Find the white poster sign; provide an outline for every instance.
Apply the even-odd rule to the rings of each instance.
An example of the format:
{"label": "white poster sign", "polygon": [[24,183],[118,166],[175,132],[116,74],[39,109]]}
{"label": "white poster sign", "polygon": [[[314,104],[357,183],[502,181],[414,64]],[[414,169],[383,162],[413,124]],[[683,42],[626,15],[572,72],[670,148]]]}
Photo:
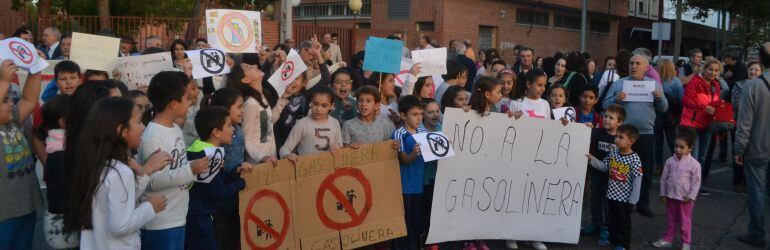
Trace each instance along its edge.
{"label": "white poster sign", "polygon": [[654,97],[653,93],[655,90],[656,81],[623,81],[623,90],[626,94],[624,101],[631,102],[654,102]]}
{"label": "white poster sign", "polygon": [[577,119],[577,114],[575,108],[571,107],[561,107],[563,108],[558,108],[552,110],[554,117],[555,120],[562,120],[560,119],[565,118],[570,122],[575,122]]}
{"label": "white poster sign", "polygon": [[448,108],[444,116],[443,131],[451,142],[456,154],[450,159],[439,159],[428,239],[427,243],[481,239],[509,239],[572,243],[578,243],[584,192],[587,161],[586,155],[589,151],[591,129],[581,124],[570,124],[566,126],[557,121],[541,119],[514,119],[498,112],[482,117],[474,112],[464,112],[460,109]]}
{"label": "white poster sign", "polygon": [[130,89],[136,89],[140,87],[149,86],[150,80],[158,73],[164,71],[175,71],[170,52],[159,53],[140,56],[119,57],[116,67],[121,73],[120,80],[127,84]]}
{"label": "white poster sign", "polygon": [[278,96],[282,96],[288,86],[301,74],[308,69],[304,62],[296,51],[297,50],[291,50],[287,57],[286,61],[278,68],[268,80],[269,83],[274,87],[278,94]]}
{"label": "white poster sign", "polygon": [[401,62],[400,70],[398,74],[395,76],[396,80],[396,85],[400,87],[403,87],[404,85],[408,80],[411,76],[411,69],[413,65],[413,64],[412,60],[408,58],[402,57]]}
{"label": "white poster sign", "polygon": [[49,64],[44,58],[40,58],[37,49],[30,43],[20,38],[9,38],[4,40],[0,41],[0,59],[5,60],[10,59],[20,68],[28,71],[34,74],[44,70]]}
{"label": "white poster sign", "polygon": [[447,53],[447,48],[436,48],[434,49],[416,50],[412,51],[412,59],[413,63],[420,63],[421,71],[418,77],[427,76],[438,75],[442,75],[447,73],[446,69]]}
{"label": "white poster sign", "polygon": [[230,68],[226,61],[226,55],[223,51],[216,49],[205,49],[201,50],[194,50],[185,52],[190,60],[193,70],[192,74],[194,79],[201,79],[201,78],[219,75],[230,73]]}
{"label": "white poster sign", "polygon": [[224,9],[210,9],[206,11],[206,27],[209,44],[213,47],[229,53],[257,53],[257,46],[261,46],[261,25],[260,12]]}
{"label": "white poster sign", "polygon": [[105,71],[111,73],[115,67],[119,52],[120,38],[80,33],[74,32],[72,36],[72,40],[71,55],[70,59],[78,64],[83,71],[88,69]]}
{"label": "white poster sign", "polygon": [[454,150],[451,146],[451,144],[443,132],[429,132],[425,133],[421,133],[413,135],[416,142],[420,144],[421,155],[422,155],[425,162],[433,161],[434,160],[448,158],[454,156]]}
{"label": "white poster sign", "polygon": [[222,147],[212,147],[204,149],[205,154],[209,161],[209,168],[206,172],[196,175],[195,181],[197,182],[208,183],[218,174],[224,169],[224,159],[225,149]]}

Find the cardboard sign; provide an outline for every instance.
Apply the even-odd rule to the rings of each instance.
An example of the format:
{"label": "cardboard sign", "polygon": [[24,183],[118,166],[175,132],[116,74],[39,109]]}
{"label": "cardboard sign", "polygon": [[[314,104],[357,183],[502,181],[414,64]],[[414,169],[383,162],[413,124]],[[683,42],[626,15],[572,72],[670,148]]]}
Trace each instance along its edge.
{"label": "cardboard sign", "polygon": [[207,37],[210,45],[214,48],[219,49],[228,53],[257,53],[257,46],[262,45],[261,36],[262,36],[260,12],[224,9],[211,9],[206,11],[206,17]]}
{"label": "cardboard sign", "polygon": [[402,49],[404,45],[402,41],[373,37],[369,37],[366,42],[365,49],[366,53],[365,54],[363,69],[372,71],[388,73],[398,73],[400,70]]}
{"label": "cardboard sign", "polygon": [[358,150],[346,149],[341,150],[333,157],[328,153],[322,153],[300,157],[296,165],[287,160],[281,160],[275,168],[270,164],[257,165],[256,171],[243,176],[248,185],[240,194],[241,236],[243,249],[352,249],[404,236],[406,232],[399,174],[396,152],[390,148],[390,141],[373,144],[363,145]]}
{"label": "cardboard sign", "polygon": [[218,174],[219,174],[224,167],[224,161],[225,149],[222,147],[212,147],[208,148],[205,148],[204,151],[209,163],[209,168],[206,172],[196,175],[195,182],[208,183]]}
{"label": "cardboard sign", "polygon": [[291,50],[287,57],[286,61],[274,72],[268,80],[269,83],[274,87],[278,94],[278,96],[282,96],[289,84],[290,84],[302,73],[307,70],[307,67],[302,59],[296,51],[297,50]]}
{"label": "cardboard sign", "polygon": [[34,74],[39,72],[49,66],[49,63],[43,58],[39,57],[37,49],[30,43],[20,38],[13,37],[15,38],[10,38],[0,41],[0,59],[4,60],[9,59],[13,61],[19,68],[26,70]]}
{"label": "cardboard sign", "polygon": [[116,67],[121,73],[120,80],[128,85],[129,89],[136,89],[140,87],[148,86],[153,76],[163,71],[174,71],[172,59],[170,52],[159,53],[140,56],[119,57]]}
{"label": "cardboard sign", "polygon": [[448,108],[444,116],[443,131],[452,142],[456,155],[450,159],[439,160],[431,217],[431,225],[427,243],[480,239],[509,239],[572,243],[578,243],[584,192],[587,160],[585,156],[589,151],[591,129],[581,124],[571,124],[564,126],[558,121],[539,119],[513,119],[502,113],[495,113],[482,117],[474,112],[465,113],[460,109]]}
{"label": "cardboard sign", "polygon": [[72,35],[72,43],[70,59],[78,64],[82,70],[90,69],[111,72],[115,69],[116,62],[118,58],[118,54],[120,43],[120,38],[109,37],[105,36],[87,34],[74,32]]}
{"label": "cardboard sign", "polygon": [[561,107],[563,108],[558,108],[552,110],[554,117],[555,120],[559,120],[563,118],[565,118],[570,122],[576,122],[577,120],[577,115],[576,110],[572,107]]}
{"label": "cardboard sign", "polygon": [[418,77],[427,76],[438,75],[442,75],[447,73],[446,69],[447,53],[447,48],[436,48],[434,49],[414,50],[410,53],[412,53],[412,59],[414,63],[420,63],[421,71]]}
{"label": "cardboard sign", "polygon": [[216,49],[203,49],[201,50],[194,50],[185,52],[190,60],[193,69],[192,74],[194,79],[199,79],[207,77],[230,73],[230,68],[226,61],[226,55],[223,51]]}
{"label": "cardboard sign", "polygon": [[654,102],[654,97],[653,93],[655,90],[656,81],[627,81],[623,81],[623,90],[626,94],[624,101],[631,102]]}
{"label": "cardboard sign", "polygon": [[429,132],[425,133],[421,133],[413,135],[413,137],[418,144],[419,142],[422,156],[425,162],[427,162],[439,159],[448,158],[454,156],[454,150],[449,141],[444,133],[440,132]]}

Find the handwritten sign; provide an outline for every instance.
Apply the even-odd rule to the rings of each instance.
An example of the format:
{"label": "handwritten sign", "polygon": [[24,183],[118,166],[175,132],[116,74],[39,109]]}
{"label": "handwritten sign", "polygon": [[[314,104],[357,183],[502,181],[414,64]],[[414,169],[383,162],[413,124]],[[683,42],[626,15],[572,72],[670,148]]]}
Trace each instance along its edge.
{"label": "handwritten sign", "polygon": [[231,69],[226,62],[226,55],[223,51],[216,49],[205,49],[201,50],[194,50],[185,52],[190,60],[193,69],[192,74],[194,79],[199,79],[207,77],[225,74],[229,73]]}
{"label": "handwritten sign", "polygon": [[656,81],[623,81],[623,90],[626,94],[624,101],[631,102],[654,102],[654,97],[653,93],[655,90]]}
{"label": "handwritten sign", "polygon": [[260,13],[261,12],[224,9],[210,9],[206,11],[206,27],[209,44],[213,47],[229,53],[253,53],[257,52],[257,46],[261,46],[261,39],[262,35]]}
{"label": "handwritten sign", "polygon": [[413,136],[416,142],[420,144],[421,153],[425,162],[446,158],[454,156],[454,151],[449,141],[446,136],[441,132],[429,132],[427,133],[420,133]]}
{"label": "handwritten sign", "polygon": [[115,69],[116,61],[118,59],[118,55],[120,43],[120,38],[109,37],[105,36],[87,34],[74,32],[72,36],[72,43],[70,60],[75,61],[79,65],[82,70],[90,69],[111,72]]}
{"label": "handwritten sign", "polygon": [[282,96],[289,84],[290,84],[300,75],[308,69],[304,62],[296,51],[297,50],[291,50],[287,57],[286,61],[274,72],[268,80],[269,83],[274,87],[278,94],[278,96]]}
{"label": "handwritten sign", "polygon": [[174,69],[170,52],[159,53],[140,56],[119,57],[116,67],[121,73],[120,80],[127,84],[130,89],[136,89],[140,87],[148,86],[153,76],[162,71],[174,71]]}
{"label": "handwritten sign", "polygon": [[480,239],[509,239],[572,243],[578,243],[587,163],[585,154],[589,152],[590,129],[582,124],[571,124],[564,126],[558,121],[539,119],[511,119],[506,114],[495,113],[482,117],[473,112],[466,113],[460,109],[448,108],[444,116],[443,131],[452,142],[456,155],[450,159],[439,159],[432,209],[428,243]]}
{"label": "handwritten sign", "polygon": [[412,77],[411,72],[410,72],[413,65],[412,59],[411,59],[403,57],[402,56],[401,61],[400,71],[396,74],[395,78],[396,82],[396,85],[400,87],[404,87],[404,84]]}
{"label": "handwritten sign", "polygon": [[20,38],[9,38],[4,40],[0,41],[0,59],[4,60],[9,59],[13,61],[17,66],[34,74],[43,70],[50,65],[44,58],[40,58],[36,48],[30,43]]}
{"label": "handwritten sign", "polygon": [[561,120],[559,119],[565,118],[570,122],[575,122],[577,119],[577,115],[576,110],[572,107],[561,107],[563,108],[558,108],[552,110],[554,117],[555,120]]}
{"label": "handwritten sign", "polygon": [[219,174],[224,167],[224,159],[225,149],[222,147],[211,147],[204,149],[204,153],[209,160],[209,168],[206,172],[196,175],[195,182],[208,183],[218,174]]}
{"label": "handwritten sign", "polygon": [[401,54],[403,46],[403,42],[402,41],[373,37],[369,37],[366,42],[365,49],[365,55],[363,69],[379,72],[390,73],[397,73],[400,71],[401,61]]}
{"label": "handwritten sign", "polygon": [[414,50],[410,53],[412,53],[412,59],[414,63],[420,63],[421,71],[418,77],[427,76],[438,75],[442,75],[447,73],[446,69],[447,53],[447,48],[436,48],[434,49]]}

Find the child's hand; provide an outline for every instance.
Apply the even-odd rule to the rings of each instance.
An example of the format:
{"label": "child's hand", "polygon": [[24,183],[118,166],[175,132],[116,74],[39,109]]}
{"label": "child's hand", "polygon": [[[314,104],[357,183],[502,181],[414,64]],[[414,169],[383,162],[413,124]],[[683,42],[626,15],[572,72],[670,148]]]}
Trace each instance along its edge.
{"label": "child's hand", "polygon": [[274,156],[265,156],[260,161],[260,163],[272,162],[273,166],[277,166],[278,159]]}
{"label": "child's hand", "polygon": [[595,128],[594,127],[593,123],[589,122],[585,122],[587,123],[583,123],[588,127],[591,128]]}
{"label": "child's hand", "polygon": [[335,157],[338,152],[340,149],[340,147],[336,145],[331,145],[330,147],[330,151],[329,151],[332,157]]}
{"label": "child's hand", "polygon": [[205,172],[209,169],[209,161],[208,163],[209,158],[207,157],[203,157],[205,158],[198,159],[191,162],[190,163],[191,169],[193,174],[196,175],[201,174]]}
{"label": "child's hand", "polygon": [[139,176],[143,176],[144,174],[144,170],[141,165],[138,164],[133,158],[129,158],[128,166],[134,171],[135,175]]}
{"label": "child's hand", "polygon": [[688,203],[692,201],[693,200],[687,197],[685,197],[684,200],[681,201],[684,203]]}
{"label": "child's hand", "polygon": [[586,154],[586,158],[587,157],[589,161],[591,161],[598,158],[596,158],[596,157],[590,154]]}
{"label": "child's hand", "polygon": [[415,153],[417,155],[421,155],[421,153],[420,144],[418,143],[416,143],[413,149],[413,153]]}
{"label": "child's hand", "polygon": [[255,166],[247,162],[243,162],[236,170],[236,172],[242,174],[246,173],[250,173],[253,171],[254,167]]}
{"label": "child's hand", "polygon": [[421,67],[418,65],[421,63],[416,63],[411,67],[410,72],[412,75],[417,76],[421,73]]}
{"label": "child's hand", "polygon": [[172,163],[172,159],[169,153],[162,151],[158,149],[150,155],[144,165],[143,169],[143,173],[148,175],[162,169],[166,166]]}
{"label": "child's hand", "polygon": [[391,148],[394,150],[399,151],[400,149],[400,145],[399,141],[395,140],[391,140]]}
{"label": "child's hand", "polygon": [[347,146],[351,148],[354,149],[359,149],[361,144],[357,143],[353,143]]}
{"label": "child's hand", "polygon": [[[510,110],[508,110],[507,113],[508,117],[510,118],[515,116],[515,112],[514,112]],[[517,116],[516,118],[518,118]]]}
{"label": "child's hand", "polygon": [[389,118],[396,124],[400,124],[401,122],[401,118],[399,114],[395,111],[391,109],[388,109],[389,113]]}
{"label": "child's hand", "polygon": [[112,75],[113,79],[120,79],[120,78],[122,74],[121,70],[120,72],[116,67],[112,72]]}
{"label": "child's hand", "polygon": [[299,158],[300,157],[296,154],[293,153],[288,155],[284,158],[287,159],[296,164],[298,162]]}
{"label": "child's hand", "polygon": [[472,109],[471,108],[470,106],[464,106],[463,109],[463,111],[467,113],[468,112]]}
{"label": "child's hand", "polygon": [[569,122],[569,120],[564,117],[563,117],[560,119],[562,124],[565,126],[567,126]]}
{"label": "child's hand", "polygon": [[[230,68],[234,67],[235,63],[233,59],[228,55],[225,59],[226,59],[226,63]],[[264,51],[261,47],[262,46],[257,46],[260,48],[261,52],[265,52]]]}
{"label": "child's hand", "polygon": [[156,214],[164,210],[165,210],[167,204],[167,200],[164,196],[152,195],[154,196],[149,196],[148,200],[147,200],[152,206]]}
{"label": "child's hand", "polygon": [[9,83],[11,82],[18,68],[14,63],[12,60],[8,59],[7,60],[3,60],[1,65],[0,66],[0,82]]}
{"label": "child's hand", "polygon": [[665,205],[666,203],[667,198],[663,196],[661,196],[660,199],[662,204]]}

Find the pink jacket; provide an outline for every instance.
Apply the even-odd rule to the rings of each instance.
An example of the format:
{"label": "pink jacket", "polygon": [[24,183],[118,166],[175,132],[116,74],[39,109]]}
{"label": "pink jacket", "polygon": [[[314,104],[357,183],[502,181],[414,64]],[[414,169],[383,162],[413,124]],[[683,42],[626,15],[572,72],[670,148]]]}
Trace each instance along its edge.
{"label": "pink jacket", "polygon": [[667,160],[660,179],[660,187],[661,197],[665,197],[678,200],[683,200],[686,198],[690,198],[691,200],[695,200],[700,188],[701,182],[701,168],[700,164],[695,158],[690,155],[686,155],[680,159],[675,155]]}

